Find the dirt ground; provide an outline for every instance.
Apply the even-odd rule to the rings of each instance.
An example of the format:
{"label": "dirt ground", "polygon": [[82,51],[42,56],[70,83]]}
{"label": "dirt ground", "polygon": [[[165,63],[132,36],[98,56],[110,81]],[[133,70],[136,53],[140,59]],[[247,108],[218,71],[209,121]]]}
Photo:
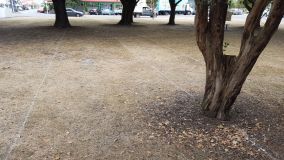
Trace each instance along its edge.
{"label": "dirt ground", "polygon": [[[284,27],[283,23],[257,62],[233,108],[231,122],[221,122],[204,117],[201,113],[200,108],[204,85],[205,71],[203,58],[195,43],[193,19],[177,20],[178,25],[174,26],[164,25],[168,19],[163,18],[154,20],[147,18],[138,19],[133,27],[123,27],[115,25],[119,18],[71,18],[73,28],[66,30],[52,28],[53,19],[48,17],[35,18],[20,17],[18,18],[0,19],[0,160],[28,159],[37,160],[51,159],[78,160],[108,159],[112,160],[140,159],[167,160],[176,159],[180,160],[193,159],[284,159],[284,65]],[[231,43],[224,53],[229,54],[237,54],[242,31],[242,22],[231,22],[224,41]]]}

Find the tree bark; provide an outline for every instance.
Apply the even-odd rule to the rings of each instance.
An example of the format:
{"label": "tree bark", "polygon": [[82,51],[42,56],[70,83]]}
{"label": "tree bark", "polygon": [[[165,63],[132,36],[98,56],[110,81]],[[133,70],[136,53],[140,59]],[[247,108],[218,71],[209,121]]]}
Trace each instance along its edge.
{"label": "tree bark", "polygon": [[[244,0],[243,3],[246,9],[247,9],[250,13],[255,3],[255,0]],[[257,27],[260,28],[261,24],[261,20],[262,16],[260,17],[259,16],[256,23],[258,24]],[[263,15],[263,13],[265,9],[264,7],[261,12],[261,15]],[[271,2],[271,0],[268,1]]]}
{"label": "tree bark", "polygon": [[255,0],[244,0],[243,3],[246,9],[250,12],[252,10],[254,3]]}
{"label": "tree bark", "polygon": [[171,10],[170,15],[169,21],[168,24],[171,25],[175,25],[175,20],[176,8],[176,4],[174,3],[170,3]]}
{"label": "tree bark", "polygon": [[52,0],[54,5],[54,7],[56,18],[54,25],[54,27],[61,28],[67,28],[72,26],[70,25],[66,11],[65,0]]}
{"label": "tree bark", "polygon": [[133,13],[136,5],[138,1],[134,0],[121,0],[121,2],[123,6],[122,14],[121,19],[118,24],[123,25],[131,25],[133,22]]}
{"label": "tree bark", "polygon": [[[202,106],[205,115],[223,120],[229,120],[229,112],[232,106],[240,92],[245,81],[257,60],[259,56],[270,40],[273,34],[277,29],[280,23],[284,13],[284,1],[280,0],[274,0],[271,13],[264,27],[259,32],[258,25],[258,20],[261,15],[263,10],[269,2],[269,0],[256,1],[252,9],[247,18],[243,34],[240,51],[238,56],[234,56],[224,55],[223,51],[224,31],[225,21],[227,10],[227,0],[222,1],[216,0],[211,0],[211,4],[204,3],[205,1],[196,0],[196,9],[197,9],[195,25],[196,25],[196,34],[198,46],[203,55],[206,65],[206,80],[205,91]],[[210,6],[209,19],[208,16],[208,6]]]}
{"label": "tree bark", "polygon": [[182,0],[178,0],[176,3],[176,0],[169,0],[169,2],[171,9],[170,16],[169,20],[168,25],[175,25],[175,21],[176,7]]}

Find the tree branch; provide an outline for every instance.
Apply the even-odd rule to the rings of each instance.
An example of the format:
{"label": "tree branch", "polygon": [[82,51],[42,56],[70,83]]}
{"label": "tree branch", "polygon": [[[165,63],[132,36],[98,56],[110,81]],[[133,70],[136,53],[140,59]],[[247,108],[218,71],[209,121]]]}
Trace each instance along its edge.
{"label": "tree branch", "polygon": [[203,54],[205,53],[206,49],[206,37],[207,33],[208,19],[208,5],[207,1],[195,0],[196,8],[195,24],[196,32],[197,43],[199,48]]}
{"label": "tree branch", "polygon": [[179,1],[174,4],[177,5],[183,0],[179,0]]}
{"label": "tree branch", "polygon": [[247,18],[244,28],[243,36],[242,38],[240,50],[238,57],[242,56],[243,55],[245,51],[247,46],[252,42],[255,37],[255,32],[258,26],[258,20],[261,16],[262,12],[264,9],[268,4],[270,0],[256,0],[252,9]]}
{"label": "tree branch", "polygon": [[[243,38],[241,46],[240,55],[238,55],[235,67],[233,69],[234,74],[231,78],[230,83],[226,87],[233,86],[241,86],[252,69],[262,51],[267,45],[273,35],[277,29],[282,19],[284,12],[284,0],[274,0],[271,12],[269,16],[263,29],[256,35],[254,35],[255,30],[257,30],[254,23],[258,16],[260,16],[262,8],[265,7],[267,0],[258,0],[255,4],[250,15],[249,16],[246,23],[243,35]],[[234,88],[229,92],[233,93],[236,88]],[[242,76],[242,81],[237,80]],[[240,92],[240,89],[236,91]]]}
{"label": "tree branch", "polygon": [[274,0],[271,13],[270,13],[266,22],[263,29],[261,30],[256,39],[256,42],[259,42],[257,46],[256,45],[258,53],[260,54],[270,40],[273,34],[276,32],[279,25],[280,24],[284,14],[284,1],[282,0]]}
{"label": "tree branch", "polygon": [[[250,12],[254,4],[254,1],[252,0],[244,0],[243,3],[246,9]],[[250,5],[251,5],[251,6],[250,7]]]}

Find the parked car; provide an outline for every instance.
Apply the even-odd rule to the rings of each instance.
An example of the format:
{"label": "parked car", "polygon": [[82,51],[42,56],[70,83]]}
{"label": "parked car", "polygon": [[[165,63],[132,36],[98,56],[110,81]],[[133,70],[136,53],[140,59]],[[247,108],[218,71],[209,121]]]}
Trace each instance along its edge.
{"label": "parked car", "polygon": [[95,8],[94,8],[90,10],[89,9],[89,14],[92,15],[97,15],[101,14],[101,11]]}
{"label": "parked car", "polygon": [[110,9],[103,9],[101,12],[102,15],[114,15],[115,14],[114,11],[113,11]]}
{"label": "parked car", "polygon": [[159,14],[154,10],[154,12],[150,7],[146,6],[147,7],[140,6],[136,6],[134,12],[134,16],[135,18],[139,18],[141,16],[146,16],[155,17]]}
{"label": "parked car", "polygon": [[235,8],[231,8],[233,9],[228,10],[234,14],[232,15],[243,15],[243,11],[241,9]]}
{"label": "parked car", "polygon": [[122,9],[115,9],[114,12],[115,15],[121,15],[122,13]]}
{"label": "parked car", "polygon": [[24,5],[21,7],[25,10],[29,10],[31,8],[29,7]]}
{"label": "parked car", "polygon": [[85,14],[81,11],[78,11],[74,9],[70,8],[66,8],[66,12],[68,16],[73,16],[80,17],[84,15]]}
{"label": "parked car", "polygon": [[37,11],[39,13],[44,13],[44,7],[39,7]]}
{"label": "parked car", "polygon": [[185,10],[184,15],[195,15],[195,11],[196,12],[194,8],[193,7],[192,8],[190,4],[186,4],[185,6]]}
{"label": "parked car", "polygon": [[19,6],[17,8],[18,11],[23,11],[24,10],[23,7]]}

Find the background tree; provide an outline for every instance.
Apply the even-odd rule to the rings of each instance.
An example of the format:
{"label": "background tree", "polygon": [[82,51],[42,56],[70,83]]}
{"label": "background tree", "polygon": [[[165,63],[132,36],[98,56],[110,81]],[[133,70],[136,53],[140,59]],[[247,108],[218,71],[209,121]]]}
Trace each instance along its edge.
{"label": "background tree", "polygon": [[154,12],[157,5],[158,0],[147,0],[146,2],[148,6],[152,9],[153,13],[153,18],[154,16]]}
{"label": "background tree", "polygon": [[171,10],[170,15],[169,21],[168,24],[171,25],[175,25],[175,21],[176,7],[182,0],[169,0]]}
{"label": "background tree", "polygon": [[255,0],[243,0],[243,3],[246,9],[250,12],[252,9],[254,5]]}
{"label": "background tree", "polygon": [[[196,22],[195,20],[197,43],[199,48],[203,55],[206,66],[206,80],[205,91],[202,106],[204,113],[208,116],[217,118],[223,120],[227,120],[229,117],[229,112],[232,106],[240,92],[245,81],[261,53],[268,43],[278,27],[284,14],[284,0],[274,0],[270,14],[263,28],[258,29],[257,20],[261,17],[262,11],[269,3],[269,0],[256,0],[251,11],[247,17],[242,36],[242,40],[238,56],[224,55],[223,51],[224,31],[227,9],[227,4],[228,0],[211,0],[210,4],[207,0],[195,0],[196,4]],[[210,12],[208,17],[208,8],[210,8]]]}
{"label": "background tree", "polygon": [[70,25],[66,11],[65,0],[51,0],[53,1],[54,9],[56,17],[55,23],[54,26],[58,28],[67,28],[72,26]]}
{"label": "background tree", "polygon": [[78,8],[78,6],[81,6],[81,2],[82,4],[81,0],[66,0],[66,6],[72,8]]}
{"label": "background tree", "polygon": [[122,12],[121,19],[118,24],[123,25],[131,25],[133,22],[133,14],[136,4],[140,1],[138,0],[121,0],[121,2],[123,6]]}
{"label": "background tree", "polygon": [[229,0],[228,4],[229,2],[229,8],[244,8],[243,1],[244,0]]}

